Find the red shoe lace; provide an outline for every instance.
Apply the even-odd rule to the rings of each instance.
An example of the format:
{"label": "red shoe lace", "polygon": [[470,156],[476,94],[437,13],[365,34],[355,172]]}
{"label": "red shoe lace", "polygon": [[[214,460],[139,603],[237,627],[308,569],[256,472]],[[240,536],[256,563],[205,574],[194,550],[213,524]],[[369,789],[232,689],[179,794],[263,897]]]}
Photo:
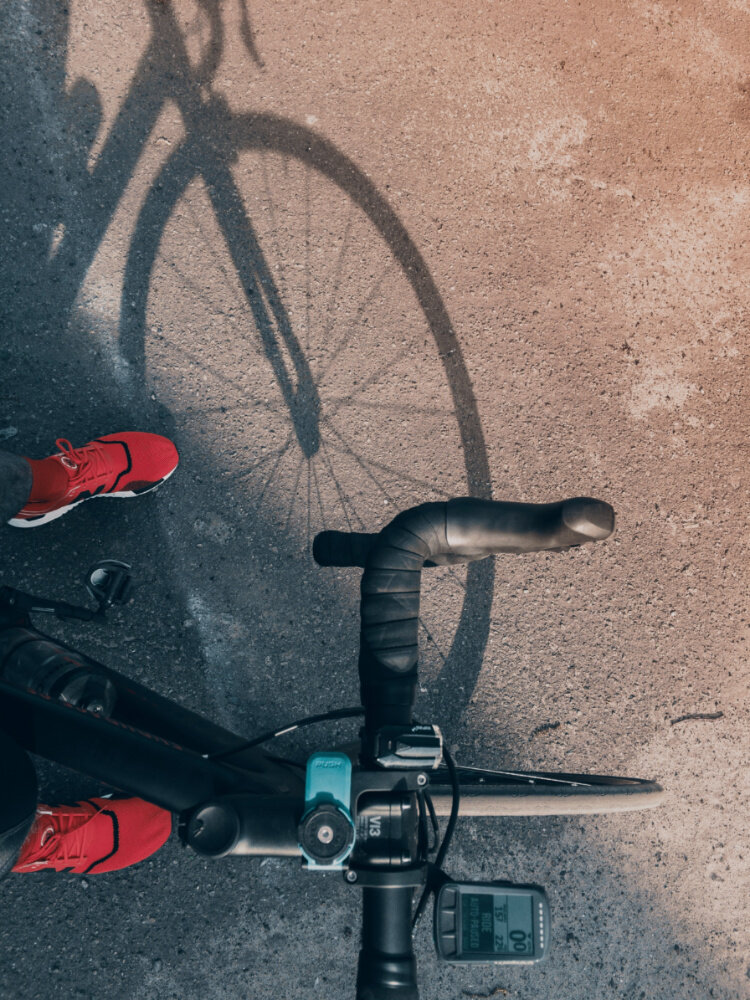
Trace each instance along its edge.
{"label": "red shoe lace", "polygon": [[71,472],[71,478],[83,483],[111,474],[111,465],[103,444],[92,442],[79,449],[74,449],[69,440],[65,439],[56,439],[56,445],[63,457],[68,459],[76,468],[75,472]]}
{"label": "red shoe lace", "polygon": [[[86,826],[103,809],[99,808],[87,816],[78,811],[64,812],[57,807],[53,810],[49,826],[45,830],[41,840],[40,847],[44,858],[48,859],[53,855],[55,861],[62,861],[65,865],[77,863],[82,860],[86,860],[85,843]],[[48,831],[52,831],[52,836],[44,838]]]}

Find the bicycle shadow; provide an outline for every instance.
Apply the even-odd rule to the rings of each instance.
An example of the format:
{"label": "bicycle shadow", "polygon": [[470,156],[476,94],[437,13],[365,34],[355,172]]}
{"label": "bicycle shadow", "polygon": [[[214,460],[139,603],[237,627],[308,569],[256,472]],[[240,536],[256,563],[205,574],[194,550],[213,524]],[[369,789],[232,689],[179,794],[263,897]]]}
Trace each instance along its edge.
{"label": "bicycle shadow", "polygon": [[[162,165],[144,199],[134,229],[123,282],[117,351],[136,385],[149,384],[148,343],[156,328],[161,341],[170,317],[153,309],[153,285],[158,256],[164,257],[165,233],[178,206],[187,201],[192,213],[201,211],[197,197],[187,198],[196,179],[205,186],[204,219],[198,220],[197,231],[218,223],[217,242],[226,247],[234,273],[233,292],[248,321],[245,330],[213,328],[207,339],[229,337],[222,349],[229,354],[239,338],[259,337],[261,350],[235,357],[243,376],[271,367],[290,432],[283,420],[275,424],[279,462],[291,440],[307,463],[308,494],[313,476],[320,500],[321,483],[330,471],[338,496],[337,523],[320,523],[320,527],[346,527],[355,515],[362,527],[379,527],[353,509],[351,494],[336,475],[322,439],[328,418],[320,392],[324,375],[316,378],[305,354],[310,347],[310,253],[300,265],[307,274],[305,347],[301,322],[295,323],[286,304],[289,264],[273,266],[247,208],[250,197],[239,186],[234,165],[240,156],[271,153],[283,161],[285,176],[290,163],[304,167],[336,190],[350,210],[353,205],[387,249],[390,266],[415,300],[421,329],[430,337],[435,355],[431,366],[447,384],[456,432],[455,453],[464,467],[460,493],[489,496],[489,466],[476,401],[453,326],[424,260],[398,217],[374,185],[341,150],[309,129],[272,115],[232,115],[221,98],[209,97],[194,84],[206,84],[220,58],[220,32],[217,28],[190,85],[172,78],[172,93],[187,127],[187,137]],[[456,727],[479,674],[488,631],[494,572],[490,562],[468,569],[462,615],[453,640],[437,651],[444,665],[433,688],[431,708],[441,705],[448,729]],[[394,471],[354,454],[340,427],[330,427],[336,441],[360,467],[359,478],[372,480],[394,510],[427,499],[429,465],[420,479],[404,461],[403,484],[397,503],[378,475]],[[194,340],[180,327],[172,331],[173,343],[161,389],[169,397],[173,381],[190,377],[186,368],[175,374],[180,355],[192,352],[204,369],[211,367],[203,349],[207,330],[197,327]],[[171,54],[171,65],[189,66],[180,26],[169,9],[159,11],[160,49]],[[200,594],[190,599],[199,623],[215,635],[227,624],[225,596],[215,596],[211,612]],[[383,327],[383,305],[389,294],[382,271],[376,281],[361,291],[357,320],[367,303],[377,328]],[[349,333],[340,338],[327,318],[323,319],[324,335],[336,334],[336,344],[327,369],[353,346],[358,370],[365,352],[361,321],[356,344]],[[216,387],[208,402],[224,413],[231,367],[218,360],[212,375]],[[273,533],[259,528],[257,503],[252,514],[253,550],[264,547],[267,560],[274,549]],[[193,293],[201,277],[191,274],[172,285],[171,303]],[[390,364],[362,377],[374,401],[390,370]],[[303,594],[313,593],[320,587],[320,576],[307,555]],[[337,383],[336,412],[352,401],[346,381]],[[246,440],[247,464],[261,466],[266,459]],[[370,434],[380,449],[389,452],[381,420],[382,434]],[[270,482],[257,481],[258,501],[263,500]],[[353,224],[349,216],[341,225],[350,240]],[[423,445],[421,439],[411,442],[411,460]],[[223,268],[218,284],[232,284]],[[239,395],[235,405],[247,409],[248,401]],[[255,621],[264,618],[262,607],[255,607]],[[214,506],[226,509],[221,497],[213,497]],[[308,537],[312,518],[308,499],[307,519]],[[292,498],[284,527],[288,526],[294,502]],[[214,577],[227,572],[216,563]],[[311,201],[309,176],[304,198]],[[296,614],[304,617],[304,597]],[[271,222],[279,224],[271,206]],[[228,624],[242,632],[237,621]],[[242,432],[232,427],[233,438]]]}
{"label": "bicycle shadow", "polygon": [[[87,170],[87,154],[96,138],[102,110],[92,83],[78,79],[67,95],[64,87],[65,15],[45,4],[37,6],[39,23],[57,24],[57,38],[47,38],[41,49],[59,54],[47,78],[53,85],[40,101],[40,77],[32,75],[46,126],[39,132],[40,148],[27,141],[10,191],[33,183],[32,163],[43,163],[43,151],[68,140],[50,156],[57,172],[55,196],[32,226],[35,238],[25,257],[12,258],[20,273],[6,277],[6,286],[15,290],[8,320],[17,326],[22,313],[24,338],[43,338],[54,314],[56,324],[69,323],[66,338],[55,337],[51,349],[45,344],[48,360],[69,370],[73,347],[85,335],[76,324],[100,325],[98,349],[102,364],[91,366],[90,382],[101,385],[102,374],[112,383],[105,412],[148,413],[149,425],[183,442],[186,427],[178,428],[169,408],[155,402],[147,390],[146,307],[157,250],[168,218],[190,178],[198,175],[211,180],[213,204],[267,361],[278,384],[299,445],[307,458],[319,450],[320,424],[317,390],[279,288],[222,157],[229,160],[240,141],[260,149],[272,144],[279,154],[299,160],[326,177],[366,214],[411,286],[436,346],[459,420],[460,446],[464,450],[468,493],[487,496],[489,478],[488,463],[474,396],[452,325],[426,265],[399,220],[371,182],[332,144],[293,123],[265,116],[233,121],[216,100],[207,117],[201,86],[211,78],[222,56],[223,30],[216,4],[202,3],[211,24],[211,38],[198,64],[191,67],[176,18],[168,6],[149,5],[152,27],[159,30],[158,61],[151,49],[145,54],[95,164]],[[178,101],[183,117],[193,131],[153,184],[138,219],[121,294],[119,343],[115,343],[106,319],[80,308],[82,289],[115,211],[115,196],[121,194],[166,95]],[[448,705],[448,729],[459,721],[464,702],[454,694],[462,689],[469,698],[479,671],[488,627],[494,569],[487,563],[468,571],[468,594],[453,646],[462,653],[449,658],[434,691],[433,704]],[[205,612],[201,595],[192,595],[192,615],[216,618],[213,643],[218,658],[226,654],[224,638],[217,635],[227,623],[228,603],[223,596],[212,602],[217,611]],[[216,454],[196,450],[194,441],[188,449],[196,466],[205,469],[217,460]],[[264,533],[256,506],[252,529],[273,549],[273,529]],[[306,581],[310,593],[321,588],[322,575],[310,565]],[[257,57],[248,20],[242,24],[250,53]],[[423,499],[418,489],[405,492],[411,503]],[[34,110],[20,111],[20,120],[33,119]],[[214,560],[214,570],[226,561],[220,553]],[[191,567],[183,564],[182,579],[190,575]],[[91,424],[97,414],[86,404]],[[200,575],[205,558],[193,567]],[[180,76],[174,65],[190,69]],[[237,636],[244,653],[244,635]],[[29,131],[19,124],[18,135]]]}
{"label": "bicycle shadow", "polygon": [[[173,80],[169,36],[161,37],[163,63],[138,72],[96,170],[89,174],[86,157],[102,111],[94,88],[82,81],[66,94],[64,69],[69,17],[61,7],[46,3],[9,5],[2,52],[7,99],[0,102],[6,150],[0,196],[8,228],[1,266],[3,428],[12,420],[20,426],[5,446],[41,455],[57,433],[77,441],[130,423],[174,437],[182,453],[182,470],[164,494],[115,511],[95,503],[43,533],[4,532],[3,549],[12,581],[25,589],[73,598],[70,580],[101,555],[130,559],[137,569],[144,601],[123,613],[102,637],[66,628],[66,638],[134,675],[189,706],[251,728],[352,700],[357,625],[355,573],[333,578],[299,561],[300,545],[285,545],[260,485],[259,502],[238,513],[237,498],[226,490],[231,469],[218,457],[210,420],[202,411],[190,418],[171,401],[180,394],[179,382],[160,399],[145,388],[152,328],[148,303],[161,232],[189,177],[203,162],[200,135],[161,177],[169,197],[146,202],[137,229],[138,254],[129,257],[122,299],[136,304],[120,326],[77,306],[82,285],[105,234],[115,196],[125,187],[139,148]],[[78,886],[65,878],[8,888],[16,932],[6,943],[8,994],[21,998],[39,985],[38,959],[28,947],[28,930],[40,928],[40,914],[77,908],[80,939],[90,941],[101,989],[108,980],[111,996],[164,995],[164,974],[156,964],[154,945],[179,967],[185,946],[207,933],[223,970],[173,975],[180,996],[203,995],[224,975],[236,987],[238,957],[227,943],[233,928],[250,919],[261,922],[278,903],[278,891],[324,904],[333,934],[329,961],[342,972],[332,974],[330,996],[350,990],[351,901],[330,900],[328,884],[300,890],[297,871],[253,867],[255,899],[248,903],[243,885],[246,863],[228,863],[233,889],[221,871],[171,845],[154,861],[91,886],[86,909],[72,897]],[[216,133],[229,126],[226,143],[255,136],[333,183],[383,237],[427,324],[457,412],[476,413],[476,405],[453,327],[423,258],[376,188],[343,153],[308,129],[259,114],[233,124],[218,116]],[[225,176],[215,178],[215,203],[221,207],[221,233],[245,289],[273,286],[263,308],[244,299],[259,329],[262,354],[281,385],[287,369],[305,375],[290,336],[294,319],[282,316],[282,288]],[[487,561],[470,567],[466,600],[448,661],[420,705],[455,733],[481,667],[492,599],[494,563]],[[482,496],[489,486],[488,462],[481,431],[471,420],[460,427],[470,492]],[[315,401],[289,378],[286,409],[303,452],[314,445]],[[179,859],[191,880],[197,872],[203,890],[182,884],[184,910],[178,913],[153,880]],[[310,913],[293,933],[281,923],[262,936],[279,951],[279,931],[300,942],[291,953],[302,968],[310,959],[304,948],[320,934]],[[80,958],[64,948],[64,926],[54,948],[70,983],[98,985],[80,970]],[[128,959],[95,940],[100,925],[120,926],[124,912],[131,922],[121,933]],[[239,957],[272,989],[273,977],[248,945]],[[221,915],[201,909],[207,895],[220,889],[225,896]],[[80,793],[80,780],[54,774],[54,789]],[[533,823],[518,823],[520,838],[533,838]],[[32,11],[45,34],[39,35],[21,11]],[[62,222],[69,240],[54,251]],[[604,895],[621,891],[615,875]],[[245,254],[255,235],[258,248],[250,260]],[[272,353],[277,331],[283,340],[278,355]],[[55,942],[52,925],[44,920],[45,936]],[[220,57],[220,45],[209,54],[211,63]],[[116,359],[127,361],[125,381]],[[86,200],[93,210],[75,215]]]}

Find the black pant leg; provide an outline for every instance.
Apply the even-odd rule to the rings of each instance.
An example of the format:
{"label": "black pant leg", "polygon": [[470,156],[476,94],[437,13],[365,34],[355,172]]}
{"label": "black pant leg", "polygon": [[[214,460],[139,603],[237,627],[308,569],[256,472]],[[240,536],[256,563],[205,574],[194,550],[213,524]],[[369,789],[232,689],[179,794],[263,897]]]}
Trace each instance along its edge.
{"label": "black pant leg", "polygon": [[36,773],[32,762],[26,752],[4,733],[0,732],[0,877],[6,874],[13,865],[35,817],[38,794]]}
{"label": "black pant leg", "polygon": [[30,464],[23,458],[0,449],[0,525],[16,515],[26,502],[31,492],[32,482],[32,473]]}

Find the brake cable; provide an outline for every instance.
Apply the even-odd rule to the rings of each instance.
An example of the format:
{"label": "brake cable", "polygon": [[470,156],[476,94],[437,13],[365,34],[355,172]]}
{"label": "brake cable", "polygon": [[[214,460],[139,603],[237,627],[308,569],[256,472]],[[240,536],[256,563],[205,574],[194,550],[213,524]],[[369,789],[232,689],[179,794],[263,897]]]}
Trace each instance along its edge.
{"label": "brake cable", "polygon": [[[415,928],[426,906],[428,899],[434,888],[434,880],[435,876],[439,877],[443,863],[452,839],[459,811],[460,790],[456,768],[453,760],[447,748],[443,746],[443,753],[451,780],[452,790],[452,802],[450,815],[444,836],[434,862],[430,866],[427,881],[412,918],[412,931]],[[430,801],[429,809],[434,817],[434,807]]]}
{"label": "brake cable", "polygon": [[251,740],[246,741],[235,747],[214,753],[201,755],[208,760],[219,760],[256,746],[306,726],[321,722],[344,718],[358,717],[364,714],[364,709],[360,707],[354,707],[335,710],[328,712],[307,717],[265,733]]}

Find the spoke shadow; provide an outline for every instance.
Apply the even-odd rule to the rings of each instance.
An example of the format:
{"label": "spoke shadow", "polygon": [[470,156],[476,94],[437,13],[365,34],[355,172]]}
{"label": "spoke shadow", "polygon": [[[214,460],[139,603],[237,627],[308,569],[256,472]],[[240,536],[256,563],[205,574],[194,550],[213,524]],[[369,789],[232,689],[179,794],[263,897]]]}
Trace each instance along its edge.
{"label": "spoke shadow", "polygon": [[[288,120],[271,115],[233,115],[218,97],[207,103],[191,73],[179,25],[170,8],[153,8],[152,18],[159,31],[160,49],[171,54],[171,93],[186,123],[187,137],[162,168],[139,213],[126,266],[121,300],[119,350],[139,386],[147,383],[148,301],[155,265],[165,227],[192,180],[199,177],[205,185],[222,238],[230,256],[251,322],[248,336],[257,336],[280,389],[301,452],[308,460],[321,453],[321,404],[316,381],[284,302],[281,289],[256,232],[230,167],[241,153],[273,153],[304,166],[332,183],[367,217],[411,287],[436,348],[458,422],[468,494],[489,497],[489,465],[476,401],[453,325],[426,263],[395,212],[354,162],[323,137]],[[490,561],[469,567],[462,616],[444,669],[431,691],[430,710],[441,714],[449,731],[457,727],[480,670],[488,633],[494,578],[494,564]],[[216,49],[208,50],[205,66],[216,63]],[[220,39],[218,28],[211,37]],[[423,499],[415,492],[413,502]]]}

